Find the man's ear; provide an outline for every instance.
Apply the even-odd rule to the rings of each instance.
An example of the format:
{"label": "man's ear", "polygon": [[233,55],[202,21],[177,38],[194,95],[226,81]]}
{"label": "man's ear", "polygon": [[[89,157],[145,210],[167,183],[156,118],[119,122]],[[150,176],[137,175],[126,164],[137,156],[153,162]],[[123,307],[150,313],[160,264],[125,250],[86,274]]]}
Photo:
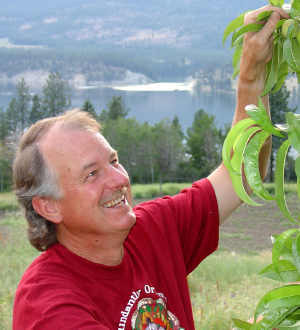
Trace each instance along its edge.
{"label": "man's ear", "polygon": [[53,199],[38,196],[34,196],[32,202],[33,208],[34,208],[36,212],[46,219],[56,224],[60,223],[62,220],[61,214],[57,205],[56,201],[52,200]]}

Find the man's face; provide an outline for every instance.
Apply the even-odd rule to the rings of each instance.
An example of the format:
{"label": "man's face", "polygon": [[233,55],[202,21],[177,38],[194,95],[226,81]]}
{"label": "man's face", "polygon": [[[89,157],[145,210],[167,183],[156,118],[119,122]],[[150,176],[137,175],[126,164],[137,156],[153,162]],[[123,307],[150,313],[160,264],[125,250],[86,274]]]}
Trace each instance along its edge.
{"label": "man's face", "polygon": [[135,216],[131,205],[132,201],[128,174],[119,163],[117,154],[101,134],[88,131],[63,131],[59,129],[54,129],[42,140],[40,144],[47,163],[57,171],[59,176],[59,185],[63,195],[62,199],[56,203],[62,219],[57,228],[59,237],[60,232],[83,239],[92,239],[97,240],[120,234],[128,233],[135,222]]}

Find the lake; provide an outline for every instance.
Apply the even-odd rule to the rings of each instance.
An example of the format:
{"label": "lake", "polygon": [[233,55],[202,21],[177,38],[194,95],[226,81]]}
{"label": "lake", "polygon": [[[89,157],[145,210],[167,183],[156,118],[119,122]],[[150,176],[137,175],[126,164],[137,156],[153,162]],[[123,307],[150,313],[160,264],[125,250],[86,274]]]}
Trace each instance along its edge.
{"label": "lake", "polygon": [[[223,127],[225,123],[231,122],[234,114],[236,98],[235,92],[196,92],[186,83],[159,83],[157,84],[130,86],[81,86],[77,88],[72,87],[71,91],[72,95],[72,108],[81,107],[86,99],[89,98],[98,113],[107,108],[107,103],[111,100],[112,96],[121,96],[127,106],[131,109],[128,115],[130,117],[135,117],[140,122],[147,122],[151,125],[165,118],[169,118],[172,120],[176,114],[184,131],[191,126],[193,121],[195,112],[202,109],[209,114],[215,116],[217,127]],[[15,86],[10,83],[5,85],[0,85],[0,106],[7,110],[8,105],[14,94]],[[299,104],[297,95],[293,95],[290,99],[290,106],[293,107]],[[32,95],[36,93],[41,97],[41,90],[33,90],[29,87],[29,91]]]}

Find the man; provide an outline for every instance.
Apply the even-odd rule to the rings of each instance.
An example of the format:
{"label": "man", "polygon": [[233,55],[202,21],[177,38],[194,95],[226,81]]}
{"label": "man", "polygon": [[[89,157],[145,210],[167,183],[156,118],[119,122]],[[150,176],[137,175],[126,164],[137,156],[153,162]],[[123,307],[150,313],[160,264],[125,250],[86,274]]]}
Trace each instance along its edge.
{"label": "man", "polygon": [[[222,165],[206,179],[194,183],[192,188],[186,189],[176,196],[159,199],[132,208],[129,177],[119,162],[117,153],[99,132],[99,125],[85,113],[73,110],[59,117],[49,118],[35,124],[23,135],[14,164],[14,188],[20,204],[24,209],[29,225],[29,237],[31,244],[41,251],[45,251],[29,267],[22,278],[15,297],[13,329],[98,329],[194,329],[192,312],[186,276],[207,256],[218,247],[218,227],[241,203],[234,191],[227,169]],[[246,35],[241,65],[238,90],[237,108],[233,124],[246,117],[245,106],[257,102],[257,96],[263,91],[265,66],[272,56],[272,33],[280,16],[288,17],[281,9],[268,6],[246,15],[245,24],[253,22],[261,11],[276,10],[260,32]],[[270,150],[269,142],[260,158],[261,174],[265,176]],[[268,100],[264,98],[266,107]]]}

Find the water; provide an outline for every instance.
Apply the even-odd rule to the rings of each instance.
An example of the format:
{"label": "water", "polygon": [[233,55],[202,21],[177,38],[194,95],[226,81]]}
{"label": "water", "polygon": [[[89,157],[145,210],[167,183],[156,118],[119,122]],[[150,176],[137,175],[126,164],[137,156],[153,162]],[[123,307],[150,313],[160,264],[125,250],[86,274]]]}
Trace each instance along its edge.
{"label": "water", "polygon": [[[108,87],[87,86],[83,88],[72,88],[72,108],[81,107],[86,99],[89,98],[98,113],[107,108],[107,103],[111,100],[112,96],[121,96],[127,107],[131,108],[128,117],[135,117],[140,122],[147,122],[151,125],[165,118],[173,119],[176,114],[179,118],[179,122],[184,130],[191,126],[193,121],[195,112],[202,109],[209,114],[215,116],[217,127],[222,127],[227,123],[231,122],[235,111],[236,96],[235,92],[194,92],[189,88],[182,87],[182,84],[173,84],[173,88],[170,84],[167,86],[156,86],[147,90],[140,86],[116,89]],[[7,110],[8,105],[14,94],[15,86],[11,84],[0,85],[0,106]],[[290,107],[298,106],[298,96],[294,95],[290,100]],[[41,97],[41,90],[28,88],[32,95],[36,93]]]}
{"label": "water", "polygon": [[82,106],[84,100],[88,97],[99,113],[106,108],[107,102],[114,96],[121,96],[127,106],[131,109],[128,116],[135,117],[140,122],[147,122],[151,125],[165,118],[173,119],[176,114],[179,119],[179,121],[184,130],[192,124],[195,112],[202,108],[206,112],[215,116],[218,126],[222,126],[226,123],[231,121],[234,113],[235,105],[235,93],[194,93],[186,90],[180,91],[176,90],[172,91],[131,91],[115,90],[111,88],[96,88],[94,89],[84,90],[74,89],[72,95],[73,95],[72,102],[73,106],[78,107]]}

